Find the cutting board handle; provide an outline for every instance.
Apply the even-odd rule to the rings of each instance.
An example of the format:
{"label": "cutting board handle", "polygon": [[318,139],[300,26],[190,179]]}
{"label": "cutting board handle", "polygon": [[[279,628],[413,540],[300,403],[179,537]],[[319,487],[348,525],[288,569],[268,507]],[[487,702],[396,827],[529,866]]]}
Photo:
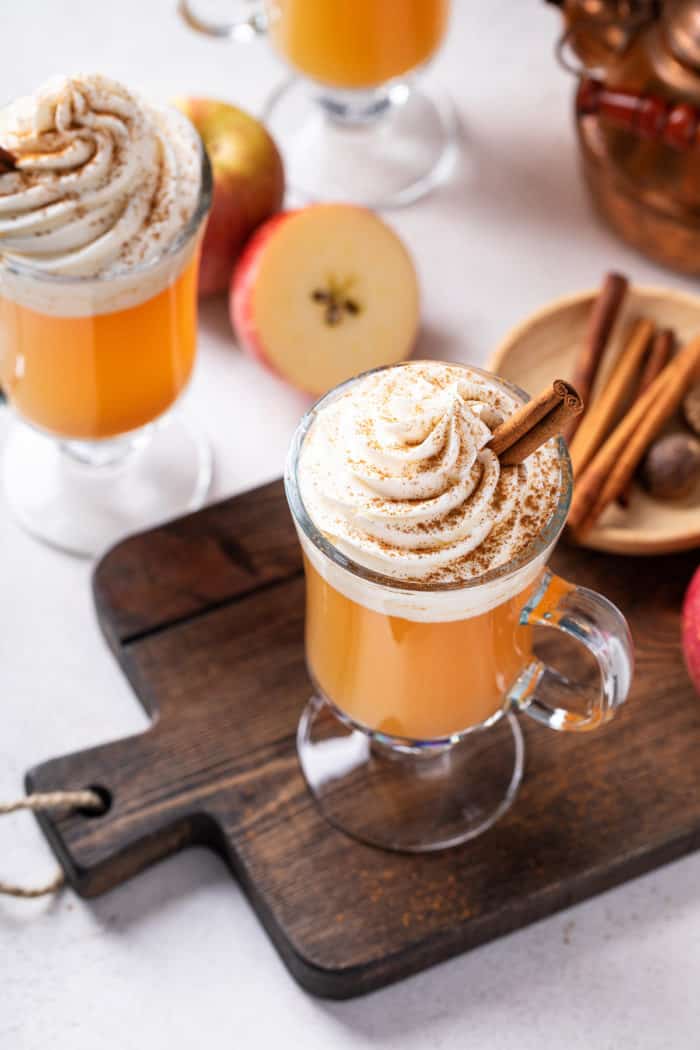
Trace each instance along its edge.
{"label": "cutting board handle", "polygon": [[220,846],[218,825],[183,788],[175,790],[175,773],[159,745],[159,733],[157,724],[141,734],[48,761],[30,770],[26,777],[26,790],[45,792],[93,788],[106,800],[106,811],[98,814],[83,811],[40,813],[36,815],[70,884],[81,896],[93,897],[122,882],[154,862],[191,845],[202,844]]}

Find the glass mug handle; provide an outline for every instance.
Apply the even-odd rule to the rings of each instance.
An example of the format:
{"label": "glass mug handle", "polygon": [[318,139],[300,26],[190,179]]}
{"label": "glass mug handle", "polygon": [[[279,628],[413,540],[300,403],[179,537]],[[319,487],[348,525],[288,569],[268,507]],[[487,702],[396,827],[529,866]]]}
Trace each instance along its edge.
{"label": "glass mug handle", "polygon": [[232,4],[241,11],[226,21],[218,21],[208,17],[199,9],[202,5],[190,0],[179,0],[178,12],[190,28],[209,36],[220,38],[234,38],[245,41],[266,33],[269,22],[266,0],[230,0],[229,6]]}
{"label": "glass mug handle", "polygon": [[[634,668],[633,643],[627,622],[621,612],[607,599],[588,588],[574,586],[546,570],[539,586],[521,612],[520,625],[549,627],[561,631],[587,648],[597,662],[600,678],[597,688],[590,689],[582,682],[572,682],[539,659],[535,659],[525,668],[508,694],[508,700],[518,709],[552,729],[568,731],[589,731],[597,728],[611,719],[628,695]],[[583,693],[588,695],[587,712],[580,714],[564,705],[567,696],[580,698]]]}

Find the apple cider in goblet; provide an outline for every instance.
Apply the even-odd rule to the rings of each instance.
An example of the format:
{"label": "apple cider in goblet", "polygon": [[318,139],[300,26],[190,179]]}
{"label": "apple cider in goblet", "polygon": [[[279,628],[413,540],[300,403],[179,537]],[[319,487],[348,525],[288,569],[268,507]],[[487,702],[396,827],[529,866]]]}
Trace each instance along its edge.
{"label": "apple cider in goblet", "polygon": [[[632,671],[632,642],[623,616],[605,598],[553,576],[545,565],[565,522],[571,496],[571,467],[563,439],[551,438],[515,465],[504,463],[490,446],[495,431],[524,402],[521,391],[477,369],[427,360],[401,364],[367,373],[333,390],[304,417],[293,442],[285,475],[287,494],[304,555],[306,578],[306,658],[315,693],[303,712],[298,729],[298,754],[310,789],[328,820],[359,838],[389,848],[419,851],[454,845],[485,831],[512,803],[523,773],[523,741],[514,710],[521,710],[554,729],[591,731],[609,719],[627,695]],[[600,680],[594,687],[568,679],[539,660],[533,650],[533,626],[556,628],[585,645],[599,664]]]}
{"label": "apple cider in goblet", "polygon": [[316,82],[340,89],[367,89],[389,82],[423,66],[439,47],[446,31],[450,5],[448,0],[336,0],[332,5],[326,0],[269,0],[268,6],[272,41],[279,52],[291,65]]}
{"label": "apple cider in goblet", "polygon": [[186,118],[175,111],[151,105],[123,86],[97,74],[58,78],[0,112],[0,139],[5,151],[0,176],[0,384],[18,420],[5,452],[4,472],[10,505],[29,530],[55,544],[80,553],[95,553],[121,534],[199,503],[206,492],[210,470],[207,448],[191,431],[167,415],[188,382],[195,359],[198,248],[211,193],[209,166],[200,138]]}
{"label": "apple cider in goblet", "polygon": [[179,0],[179,10],[190,26],[213,37],[230,36],[246,39],[257,33],[267,33],[275,50],[291,71],[290,79],[273,92],[264,111],[264,119],[283,153],[290,186],[303,200],[340,202],[382,207],[402,205],[417,200],[443,181],[452,170],[458,151],[457,121],[451,104],[443,93],[420,77],[437,53],[448,30],[451,0],[234,0],[216,7],[230,16],[225,22],[210,18],[211,6],[201,0]]}

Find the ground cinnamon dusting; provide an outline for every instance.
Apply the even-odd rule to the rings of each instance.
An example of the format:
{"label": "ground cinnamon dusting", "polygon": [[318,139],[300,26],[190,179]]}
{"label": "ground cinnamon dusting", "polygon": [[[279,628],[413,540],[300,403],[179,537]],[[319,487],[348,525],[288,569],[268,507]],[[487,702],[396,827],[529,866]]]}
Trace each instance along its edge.
{"label": "ground cinnamon dusting", "polygon": [[[484,447],[491,433],[479,416],[482,409],[489,421],[510,415],[516,405],[501,388],[464,367],[420,361],[363,378],[320,414],[308,435],[300,466],[303,499],[318,527],[349,556],[397,578],[427,586],[471,580],[506,562],[534,541],[552,515],[559,493],[559,470],[555,442],[547,442],[518,465],[500,468],[495,454]],[[406,454],[426,443],[425,457]],[[332,500],[332,518],[326,517],[326,495]],[[413,400],[420,405],[419,416],[411,407]]]}

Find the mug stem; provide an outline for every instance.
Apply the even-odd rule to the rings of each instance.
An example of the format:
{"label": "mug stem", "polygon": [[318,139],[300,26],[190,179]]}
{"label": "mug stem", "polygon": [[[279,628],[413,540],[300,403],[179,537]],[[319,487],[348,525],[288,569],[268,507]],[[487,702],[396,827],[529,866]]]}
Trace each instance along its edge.
{"label": "mug stem", "polygon": [[309,84],[309,89],[315,102],[321,109],[327,118],[339,125],[347,128],[371,126],[389,112],[394,106],[403,104],[408,98],[411,90],[408,83],[402,82],[391,85],[386,85],[370,90],[354,90],[348,91]]}
{"label": "mug stem", "polygon": [[443,746],[408,747],[392,745],[388,738],[354,727],[339,717],[334,706],[320,692],[309,700],[300,719],[297,735],[297,752],[306,783],[322,815],[335,827],[361,841],[385,849],[416,853],[452,847],[481,835],[509,810],[517,794],[524,771],[524,743],[517,717],[510,711],[493,723]]}
{"label": "mug stem", "polygon": [[296,202],[344,202],[374,208],[400,207],[414,202],[445,181],[452,172],[459,153],[459,135],[455,112],[450,100],[438,90],[412,84],[410,77],[366,90],[345,90],[328,87],[294,76],[280,85],[270,96],[261,116],[284,155],[289,188]]}
{"label": "mug stem", "polygon": [[121,466],[136,452],[144,448],[153,436],[154,424],[148,424],[137,431],[110,439],[94,440],[63,440],[59,442],[61,452],[69,462],[81,468],[93,469],[98,471]]}

